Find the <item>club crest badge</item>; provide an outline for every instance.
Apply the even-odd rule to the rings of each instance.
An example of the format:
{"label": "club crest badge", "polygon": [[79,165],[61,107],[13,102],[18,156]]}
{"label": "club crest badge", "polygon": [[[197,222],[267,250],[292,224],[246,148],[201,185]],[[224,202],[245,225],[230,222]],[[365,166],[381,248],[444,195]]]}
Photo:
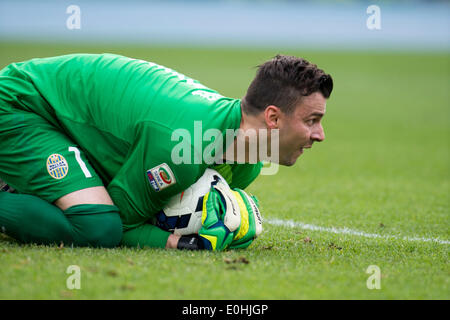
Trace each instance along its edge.
{"label": "club crest badge", "polygon": [[64,178],[67,174],[69,169],[68,164],[66,160],[62,155],[58,154],[53,154],[48,157],[46,162],[47,170],[50,176],[55,179],[60,179]]}
{"label": "club crest badge", "polygon": [[155,167],[147,171],[147,175],[150,184],[155,191],[158,192],[176,183],[176,180],[175,176],[170,168],[166,163],[162,163],[162,164]]}

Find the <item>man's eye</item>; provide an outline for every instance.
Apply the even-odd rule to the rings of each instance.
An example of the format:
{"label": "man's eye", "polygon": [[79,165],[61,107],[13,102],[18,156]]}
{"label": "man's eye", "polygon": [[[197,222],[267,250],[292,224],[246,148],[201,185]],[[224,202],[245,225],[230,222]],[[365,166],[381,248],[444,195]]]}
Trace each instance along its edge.
{"label": "man's eye", "polygon": [[307,120],[307,124],[309,125],[313,125],[315,121],[315,119],[309,119],[311,120]]}

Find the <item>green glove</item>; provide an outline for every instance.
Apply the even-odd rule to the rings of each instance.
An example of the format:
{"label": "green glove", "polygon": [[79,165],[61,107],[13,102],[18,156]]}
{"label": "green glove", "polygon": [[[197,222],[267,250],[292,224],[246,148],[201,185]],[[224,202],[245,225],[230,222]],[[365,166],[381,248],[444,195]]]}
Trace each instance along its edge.
{"label": "green glove", "polygon": [[210,191],[204,196],[202,215],[202,226],[198,232],[199,237],[203,242],[205,249],[220,251],[226,249],[231,243],[235,236],[234,232],[239,228],[241,221],[239,205],[233,191],[229,187],[226,183],[218,182],[216,185],[212,186]]}
{"label": "green glove", "polygon": [[252,243],[255,238],[261,234],[262,230],[262,221],[259,208],[259,203],[258,199],[254,196],[250,196],[244,191],[240,189],[236,188],[232,190],[235,195],[240,209],[241,221],[239,229],[234,232],[235,235],[233,240],[229,247],[231,249],[241,249],[246,248]]}

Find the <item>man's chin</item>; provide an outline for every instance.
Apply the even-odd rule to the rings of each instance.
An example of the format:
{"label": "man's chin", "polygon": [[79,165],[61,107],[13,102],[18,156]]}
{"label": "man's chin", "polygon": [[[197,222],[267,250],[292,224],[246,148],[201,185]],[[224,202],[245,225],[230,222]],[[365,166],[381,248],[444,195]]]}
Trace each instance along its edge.
{"label": "man's chin", "polygon": [[282,161],[281,160],[279,164],[285,166],[293,166],[296,162],[299,156],[295,157],[294,157],[290,159],[286,159]]}

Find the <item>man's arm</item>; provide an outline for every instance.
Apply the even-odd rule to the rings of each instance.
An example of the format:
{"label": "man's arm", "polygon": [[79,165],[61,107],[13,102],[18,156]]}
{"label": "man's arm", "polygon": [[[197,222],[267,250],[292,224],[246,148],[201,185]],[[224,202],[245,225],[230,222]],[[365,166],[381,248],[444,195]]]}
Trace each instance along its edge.
{"label": "man's arm", "polygon": [[[171,157],[172,151],[178,142],[171,140],[172,131],[167,127],[149,122],[142,122],[137,127],[135,140],[132,146],[133,151],[129,155],[122,167],[108,186],[107,190],[114,202],[119,207],[124,227],[123,245],[136,247],[141,246],[167,248],[176,248],[178,243],[178,237],[174,236],[170,237],[171,233],[163,230],[149,223],[151,219],[167,202],[174,195],[180,193],[196,181],[200,173],[200,166],[196,164],[173,164]],[[164,172],[166,181],[163,185],[157,181]]]}
{"label": "man's arm", "polygon": [[231,188],[246,189],[259,175],[263,166],[263,162],[259,162],[255,164],[246,163],[242,164],[237,163],[233,164],[223,164],[212,166],[211,168],[217,171],[224,177]]}
{"label": "man's arm", "polygon": [[147,223],[137,227],[124,232],[122,239],[121,244],[128,247],[141,248],[147,247],[152,248],[177,248],[178,241],[178,237],[151,224]]}
{"label": "man's arm", "polygon": [[179,235],[171,234],[170,234],[166,244],[166,249],[174,249],[178,248],[178,245],[180,237]]}

